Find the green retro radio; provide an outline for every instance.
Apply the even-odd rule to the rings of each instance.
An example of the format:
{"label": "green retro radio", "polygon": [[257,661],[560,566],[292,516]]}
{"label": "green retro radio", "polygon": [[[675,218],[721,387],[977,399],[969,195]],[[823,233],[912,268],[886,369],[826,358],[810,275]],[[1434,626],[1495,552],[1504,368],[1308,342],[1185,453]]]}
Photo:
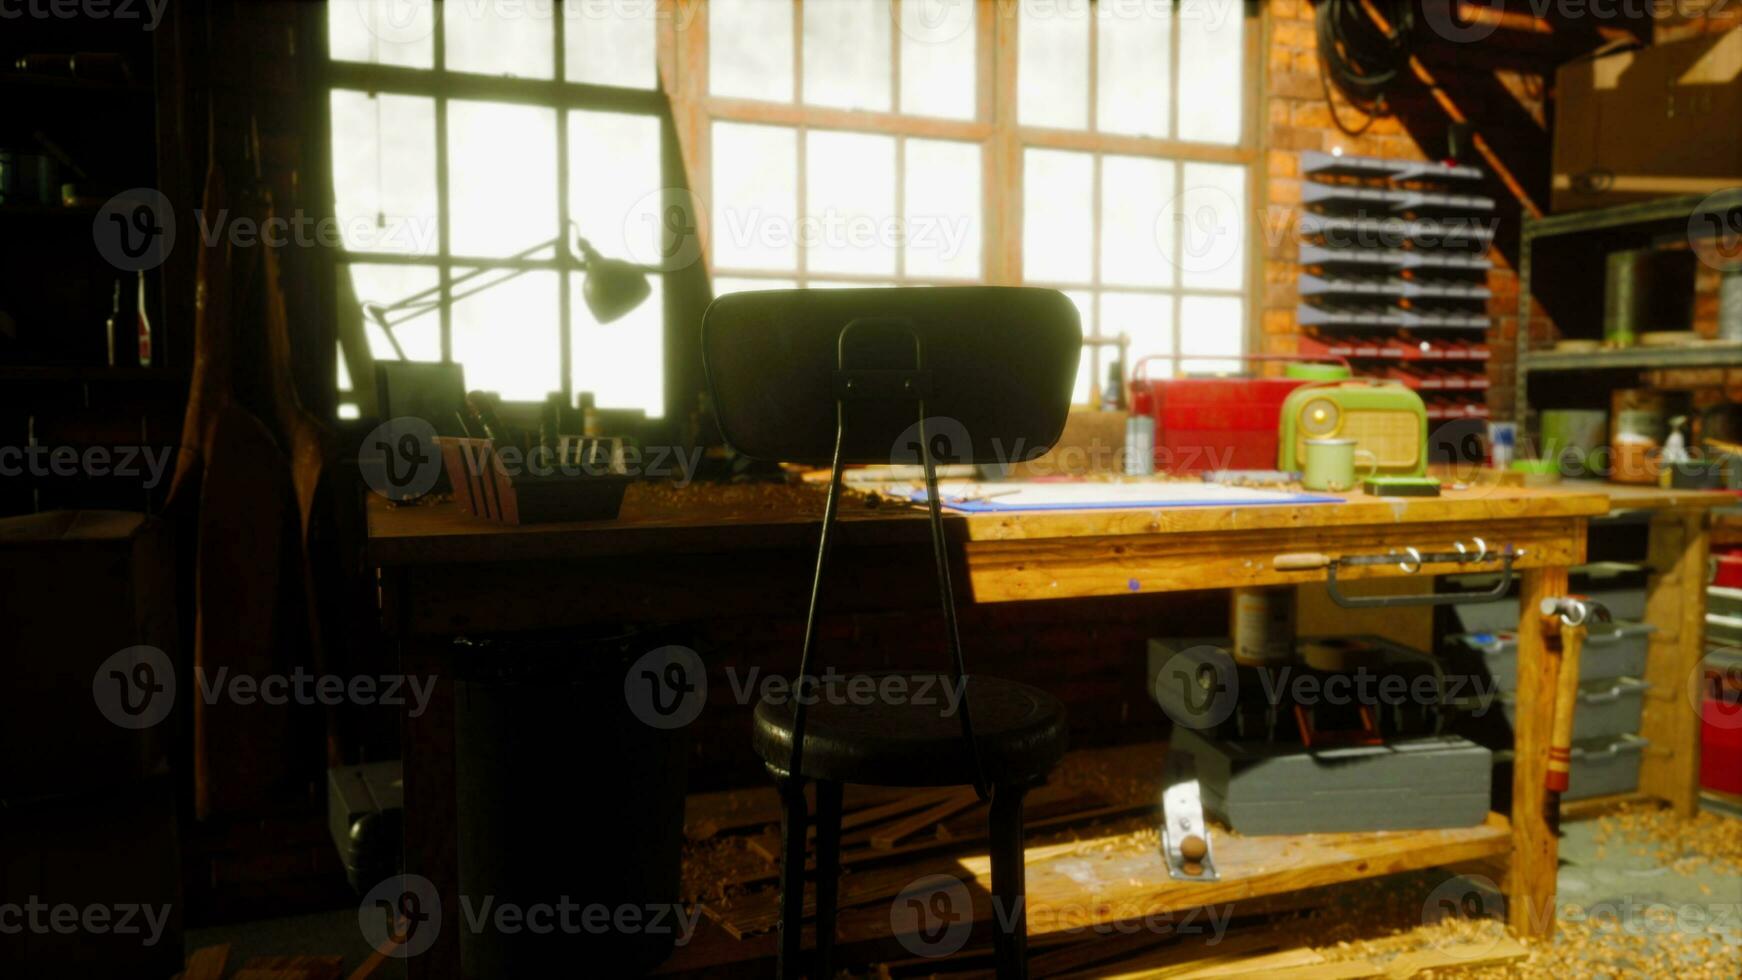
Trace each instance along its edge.
{"label": "green retro radio", "polygon": [[1427,420],[1424,402],[1415,392],[1395,382],[1351,381],[1337,384],[1309,385],[1294,390],[1283,403],[1280,422],[1279,469],[1292,472],[1302,470],[1307,439],[1332,438],[1354,439],[1360,454],[1360,467],[1378,476],[1424,476],[1427,462]]}

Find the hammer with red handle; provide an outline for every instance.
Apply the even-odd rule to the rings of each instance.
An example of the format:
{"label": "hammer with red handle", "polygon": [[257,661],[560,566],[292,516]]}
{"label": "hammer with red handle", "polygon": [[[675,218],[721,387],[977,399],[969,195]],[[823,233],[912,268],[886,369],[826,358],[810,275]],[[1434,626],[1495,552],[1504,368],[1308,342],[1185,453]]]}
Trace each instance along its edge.
{"label": "hammer with red handle", "polygon": [[1611,618],[1607,609],[1599,603],[1579,596],[1542,599],[1539,608],[1546,629],[1551,626],[1558,630],[1558,638],[1552,638],[1548,646],[1560,648],[1554,686],[1553,721],[1551,729],[1545,785],[1548,792],[1544,806],[1551,826],[1558,826],[1560,797],[1568,788],[1570,777],[1570,748],[1579,687],[1581,650],[1591,620],[1606,622]]}

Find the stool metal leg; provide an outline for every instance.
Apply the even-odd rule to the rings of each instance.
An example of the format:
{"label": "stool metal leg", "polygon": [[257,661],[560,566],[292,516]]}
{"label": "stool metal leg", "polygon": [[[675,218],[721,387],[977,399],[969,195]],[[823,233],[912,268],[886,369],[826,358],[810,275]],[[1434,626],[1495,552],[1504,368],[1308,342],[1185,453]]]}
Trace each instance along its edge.
{"label": "stool metal leg", "polygon": [[994,906],[994,946],[997,975],[1001,980],[1027,980],[1023,801],[1027,787],[1001,785],[994,788],[990,808],[990,832],[992,887]]}
{"label": "stool metal leg", "polygon": [[802,973],[802,945],[806,852],[808,815],[803,780],[789,777],[777,778],[777,786],[782,799],[780,885],[780,909],[777,975],[782,980],[796,980]]}
{"label": "stool metal leg", "polygon": [[816,785],[816,888],[815,969],[812,975],[820,980],[828,980],[832,975],[832,958],[837,910],[843,784],[831,781],[819,781]]}

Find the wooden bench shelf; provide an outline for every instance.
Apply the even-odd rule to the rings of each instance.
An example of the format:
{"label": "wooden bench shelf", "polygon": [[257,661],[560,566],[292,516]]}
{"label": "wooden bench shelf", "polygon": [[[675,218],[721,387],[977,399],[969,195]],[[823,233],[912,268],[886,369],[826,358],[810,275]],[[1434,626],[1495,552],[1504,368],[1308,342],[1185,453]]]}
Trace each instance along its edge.
{"label": "wooden bench shelf", "polygon": [[[1511,851],[1511,824],[1503,815],[1491,812],[1486,823],[1476,827],[1436,830],[1246,837],[1217,833],[1212,843],[1219,882],[1180,882],[1170,878],[1152,840],[1142,845],[1125,838],[1090,840],[1028,849],[1026,864],[1029,933],[1037,935],[1301,891],[1307,889],[1505,855]],[[960,865],[984,889],[991,887],[989,857],[964,858]],[[1126,847],[1102,851],[1103,843],[1132,842]]]}

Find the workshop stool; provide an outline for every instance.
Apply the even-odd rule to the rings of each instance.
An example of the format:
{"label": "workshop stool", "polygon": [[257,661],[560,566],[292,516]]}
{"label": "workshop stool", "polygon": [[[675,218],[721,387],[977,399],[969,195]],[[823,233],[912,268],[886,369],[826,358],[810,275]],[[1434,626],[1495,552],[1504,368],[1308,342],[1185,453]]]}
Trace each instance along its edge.
{"label": "workshop stool", "polygon": [[[843,784],[918,786],[972,785],[989,805],[996,971],[1003,978],[1026,977],[1026,925],[1022,803],[1063,756],[1068,738],[1064,706],[1055,698],[1025,684],[968,674],[961,649],[935,468],[937,463],[1006,463],[1035,458],[1049,449],[1064,427],[1082,336],[1074,306],[1058,291],[1000,286],[844,290],[785,290],[732,294],[715,300],[703,320],[703,356],[721,431],[734,450],[755,459],[832,462],[797,680],[789,697],[762,700],[755,711],[754,747],[778,785],[783,801],[778,976],[800,976],[808,824],[805,782],[816,782],[816,940],[812,977],[831,978],[838,879]],[[923,467],[936,575],[953,671],[873,674],[876,697],[853,696],[853,678],[837,678],[825,688],[811,672],[821,590],[836,525],[845,463],[915,463]],[[905,682],[900,696],[880,683],[899,677]]]}
{"label": "workshop stool", "polygon": [[[791,753],[795,709],[791,698],[761,701],[755,712],[754,745],[780,789],[783,803],[781,854],[781,976],[795,975],[802,930],[807,821],[804,781],[816,780],[816,940],[814,977],[829,977],[836,916],[842,789],[844,783],[886,786],[946,786],[975,784],[974,756],[963,741],[960,724],[947,704],[840,700],[824,697],[810,707],[799,780],[784,768]],[[1040,784],[1064,753],[1067,737],[1065,709],[1057,699],[1028,685],[976,674],[969,679],[966,692],[980,758],[990,790],[990,844],[995,952],[999,977],[1026,977],[1023,798],[1030,787]],[[946,675],[905,674],[906,690],[942,691],[952,679]],[[854,678],[846,677],[836,687],[845,690]],[[890,675],[867,675],[879,681]]]}

